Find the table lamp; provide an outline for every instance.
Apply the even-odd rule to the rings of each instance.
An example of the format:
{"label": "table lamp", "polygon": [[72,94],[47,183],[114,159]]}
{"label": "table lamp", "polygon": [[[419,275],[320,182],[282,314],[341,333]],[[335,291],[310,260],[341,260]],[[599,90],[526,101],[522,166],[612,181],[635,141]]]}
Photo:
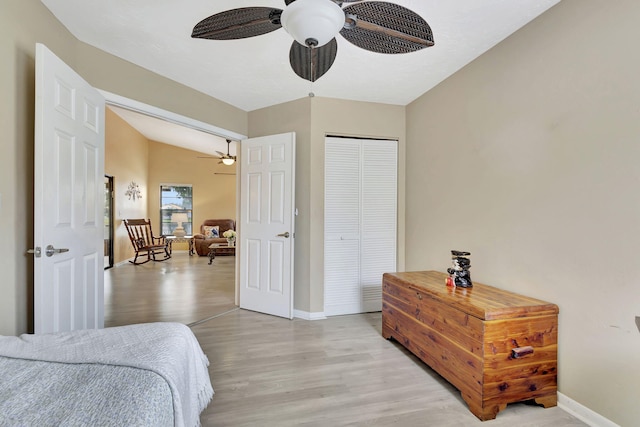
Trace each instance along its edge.
{"label": "table lamp", "polygon": [[183,237],[187,234],[186,233],[182,225],[184,222],[188,222],[188,217],[187,213],[173,213],[171,217],[171,221],[177,223],[178,225],[173,231],[173,235],[177,237]]}

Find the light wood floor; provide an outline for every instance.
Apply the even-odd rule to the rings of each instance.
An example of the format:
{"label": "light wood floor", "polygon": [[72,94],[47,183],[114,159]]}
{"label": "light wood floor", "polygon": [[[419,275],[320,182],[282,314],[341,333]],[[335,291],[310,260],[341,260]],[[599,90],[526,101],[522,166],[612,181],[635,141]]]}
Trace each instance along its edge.
{"label": "light wood floor", "polygon": [[162,262],[149,262],[142,265],[135,265],[128,263],[105,270],[105,326],[116,326],[135,323],[165,321],[171,321],[189,324],[220,314],[235,308],[234,297],[235,293],[234,286],[235,256],[218,256],[210,266],[208,257],[189,256],[187,252],[174,252],[172,258]]}
{"label": "light wood floor", "polygon": [[[380,331],[381,313],[331,317],[321,321],[289,320],[233,308],[233,257],[217,257],[215,266],[208,266],[205,258],[182,259],[176,256],[168,264],[156,263],[138,267],[128,266],[116,267],[111,275],[112,304],[110,322],[116,324],[161,320],[183,321],[189,323],[219,315],[206,321],[193,325],[192,329],[210,360],[209,370],[215,394],[211,403],[201,416],[202,426],[428,426],[433,427],[474,426],[495,427],[549,427],[586,425],[557,407],[547,409],[523,403],[511,404],[492,421],[481,422],[470,413],[460,395],[452,386],[395,342],[382,339]],[[127,306],[127,292],[147,301],[128,308],[118,308],[118,301]],[[158,308],[150,309],[153,302],[158,302]],[[223,276],[230,282],[224,285]]]}

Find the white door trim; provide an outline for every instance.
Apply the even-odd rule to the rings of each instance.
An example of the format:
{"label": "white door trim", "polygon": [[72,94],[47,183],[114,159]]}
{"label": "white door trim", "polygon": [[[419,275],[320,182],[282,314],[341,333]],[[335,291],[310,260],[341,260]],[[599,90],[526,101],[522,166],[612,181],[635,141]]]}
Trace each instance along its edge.
{"label": "white door trim", "polygon": [[99,89],[98,92],[102,94],[105,99],[107,105],[117,106],[180,125],[196,130],[215,135],[223,138],[227,138],[239,141],[247,138],[248,136],[225,129],[185,116],[144,103]]}

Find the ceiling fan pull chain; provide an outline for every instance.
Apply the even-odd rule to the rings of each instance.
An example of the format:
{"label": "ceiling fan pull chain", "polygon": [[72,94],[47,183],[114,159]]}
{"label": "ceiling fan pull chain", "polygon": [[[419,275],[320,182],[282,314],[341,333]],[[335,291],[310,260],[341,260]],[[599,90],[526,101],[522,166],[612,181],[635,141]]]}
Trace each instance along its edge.
{"label": "ceiling fan pull chain", "polygon": [[313,82],[314,81],[310,80],[310,92],[308,94],[309,97],[312,98],[316,95],[314,93],[313,90]]}
{"label": "ceiling fan pull chain", "polygon": [[314,60],[315,48],[314,44],[309,46],[310,50],[310,80],[313,86],[313,83],[316,79],[314,67]]}

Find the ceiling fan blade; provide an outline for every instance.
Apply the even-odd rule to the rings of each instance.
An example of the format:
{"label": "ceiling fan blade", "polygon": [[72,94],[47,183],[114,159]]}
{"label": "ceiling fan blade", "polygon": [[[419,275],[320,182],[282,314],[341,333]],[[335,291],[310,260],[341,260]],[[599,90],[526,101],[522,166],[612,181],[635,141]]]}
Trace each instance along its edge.
{"label": "ceiling fan blade", "polygon": [[197,156],[197,158],[206,159],[219,159],[219,157],[209,156]]}
{"label": "ceiling fan blade", "polygon": [[312,48],[306,47],[294,41],[290,50],[290,63],[293,70],[296,74],[304,79],[314,82],[324,75],[331,67],[335,60],[337,53],[337,43],[335,38],[328,43],[318,48]]}
{"label": "ceiling fan blade", "polygon": [[434,45],[433,34],[429,25],[420,15],[402,6],[393,3],[374,1],[369,1],[348,6],[343,9],[347,17],[347,23],[340,33],[346,40],[359,47],[374,52],[392,54],[413,52]]}
{"label": "ceiling fan blade", "polygon": [[213,15],[199,22],[194,28],[191,37],[196,38],[219,40],[227,40],[247,38],[262,35],[281,28],[280,19],[281,9],[265,7],[249,7],[245,8],[239,8],[226,11]]}
{"label": "ceiling fan blade", "polygon": [[[330,0],[332,1],[340,6],[342,6],[342,3],[351,3],[360,1],[362,0]],[[285,3],[287,6],[294,2],[296,0],[285,0]]]}
{"label": "ceiling fan blade", "polygon": [[216,150],[215,152],[219,154],[220,156],[224,156],[225,154],[221,152]]}

